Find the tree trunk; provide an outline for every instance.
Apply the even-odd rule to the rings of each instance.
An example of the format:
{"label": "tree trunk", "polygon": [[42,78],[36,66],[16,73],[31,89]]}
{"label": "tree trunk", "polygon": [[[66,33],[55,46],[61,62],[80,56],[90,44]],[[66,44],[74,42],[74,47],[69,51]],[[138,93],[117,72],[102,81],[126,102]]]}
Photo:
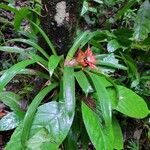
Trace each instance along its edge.
{"label": "tree trunk", "polygon": [[[71,45],[76,32],[76,29],[80,14],[82,4],[82,0],[42,0],[42,9],[43,7],[41,14],[42,14],[41,21],[41,26],[48,36],[52,41],[57,50],[58,54],[66,54]],[[47,45],[41,41],[42,45],[43,48],[47,50]]]}

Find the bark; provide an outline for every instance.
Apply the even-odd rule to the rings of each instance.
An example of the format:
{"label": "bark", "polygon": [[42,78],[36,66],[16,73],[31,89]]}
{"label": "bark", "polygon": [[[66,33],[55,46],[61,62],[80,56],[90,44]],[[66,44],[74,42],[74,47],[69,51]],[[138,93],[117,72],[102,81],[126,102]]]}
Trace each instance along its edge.
{"label": "bark", "polygon": [[[76,32],[76,29],[80,14],[82,4],[82,0],[42,0],[42,9],[43,7],[41,14],[42,14],[41,21],[41,25],[43,29],[51,40],[56,48],[58,54],[66,54],[71,45]],[[47,50],[47,45],[42,41],[41,40],[42,46],[43,48]]]}

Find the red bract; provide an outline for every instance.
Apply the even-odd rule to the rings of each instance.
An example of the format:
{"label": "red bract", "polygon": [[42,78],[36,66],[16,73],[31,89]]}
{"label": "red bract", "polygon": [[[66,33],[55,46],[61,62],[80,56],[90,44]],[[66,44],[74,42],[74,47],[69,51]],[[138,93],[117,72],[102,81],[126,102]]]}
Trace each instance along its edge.
{"label": "red bract", "polygon": [[91,68],[95,68],[96,66],[95,67],[96,61],[95,57],[89,47],[84,53],[82,50],[79,50],[76,57],[76,61],[83,67],[88,67],[89,66]]}

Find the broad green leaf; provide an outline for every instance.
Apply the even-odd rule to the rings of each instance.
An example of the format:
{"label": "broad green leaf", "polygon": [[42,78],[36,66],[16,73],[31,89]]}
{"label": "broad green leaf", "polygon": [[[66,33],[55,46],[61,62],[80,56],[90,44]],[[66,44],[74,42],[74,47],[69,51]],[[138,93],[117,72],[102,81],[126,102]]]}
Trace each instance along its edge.
{"label": "broad green leaf", "polygon": [[119,100],[118,104],[116,108],[116,110],[130,117],[136,118],[139,119],[146,117],[150,112],[148,108],[146,103],[143,98],[142,98],[135,93],[129,89],[125,87],[121,86],[118,86],[119,96]]}
{"label": "broad green leaf", "polygon": [[[49,136],[48,131],[46,129],[42,128],[42,129],[38,131],[35,135],[28,140],[27,144],[27,148],[31,150],[36,150],[34,149],[39,150],[39,149],[42,150],[46,150],[46,148],[44,148],[46,143],[50,143],[51,141],[50,137]],[[51,143],[49,146],[50,149],[52,150],[56,150],[58,149],[58,145],[57,147],[56,143]]]}
{"label": "broad green leaf", "polygon": [[74,73],[74,69],[70,67],[65,67],[64,69],[63,84],[63,100],[65,104],[66,108],[66,110],[70,115],[72,117],[74,113],[75,107],[75,84]]}
{"label": "broad green leaf", "polygon": [[91,70],[91,72],[99,76],[100,79],[102,83],[105,88],[114,86],[111,79],[107,77],[103,74],[96,70]]}
{"label": "broad green leaf", "polygon": [[29,137],[30,131],[34,117],[37,109],[39,105],[46,95],[58,85],[56,84],[52,84],[50,85],[39,92],[37,96],[34,98],[27,111],[23,122],[23,128],[21,136],[21,141],[24,147]]}
{"label": "broad green leaf", "polygon": [[113,52],[119,48],[121,47],[117,40],[113,39],[114,40],[109,41],[107,47],[108,52]]}
{"label": "broad green leaf", "polygon": [[112,128],[112,111],[111,100],[107,91],[105,87],[106,86],[103,86],[101,79],[98,75],[91,73],[89,73],[89,74],[91,78],[96,91],[97,97],[97,104],[99,108],[100,106],[101,115],[103,122],[104,120],[103,131],[105,135],[104,142],[107,147],[107,149],[113,149],[113,140],[114,140]]}
{"label": "broad green leaf", "polygon": [[0,78],[0,91],[4,90],[3,89],[15,75],[27,66],[32,64],[36,62],[32,60],[26,60],[21,62],[20,62],[14,65],[5,72]]}
{"label": "broad green leaf", "polygon": [[33,41],[32,40],[22,39],[13,39],[9,41],[19,42],[27,44],[31,46],[37,50],[44,56],[45,56],[45,58],[49,59],[49,55],[45,52],[45,50]]}
{"label": "broad green leaf", "polygon": [[109,94],[111,101],[112,108],[115,109],[118,103],[118,99],[117,96],[118,96],[115,89],[113,88],[115,87],[107,87],[107,91]]}
{"label": "broad green leaf", "polygon": [[84,123],[88,134],[90,138],[92,143],[96,149],[97,150],[101,150],[108,149],[108,147],[106,146],[109,146],[105,144],[108,144],[104,142],[105,134],[104,136],[103,128],[100,122],[100,119],[97,114],[93,112],[90,108],[87,108],[89,107],[85,105],[87,104],[82,103],[82,114]]}
{"label": "broad green leaf", "polygon": [[84,71],[78,71],[80,72],[75,72],[75,76],[77,81],[82,89],[85,93],[87,96],[88,93],[93,91],[92,87],[89,82],[86,76],[83,72]]}
{"label": "broad green leaf", "polygon": [[52,43],[44,31],[36,24],[30,20],[31,24],[35,26],[43,37],[51,49],[54,55],[57,55],[56,51]]}
{"label": "broad green leaf", "polygon": [[20,121],[18,117],[17,117],[15,113],[11,112],[6,115],[1,119],[0,120],[0,131],[7,131],[13,129],[17,127]]}
{"label": "broad green leaf", "polygon": [[148,37],[148,35],[150,32],[150,14],[149,16],[150,12],[150,4],[149,0],[145,0],[145,1],[141,6],[138,12],[138,13],[135,24],[134,29],[135,33],[134,31],[134,38],[138,41],[143,40]]}
{"label": "broad green leaf", "polygon": [[[58,148],[66,137],[69,131],[72,124],[73,119],[73,115],[72,118],[66,110],[66,107],[64,102],[51,102],[44,104],[39,107],[35,115],[32,125],[28,141],[26,141],[26,147],[30,149],[50,150],[47,148],[51,147],[52,150],[58,150]],[[6,147],[6,150],[12,150],[11,147],[15,144],[18,143],[17,148],[13,150],[21,150],[22,148],[21,141],[20,141],[22,133],[22,127],[20,127],[20,129],[17,128],[12,136],[10,141],[9,142]]]}
{"label": "broad green leaf", "polygon": [[11,110],[13,110],[17,115],[18,116],[21,118],[23,118],[25,113],[21,110],[19,101],[20,99],[20,97],[14,93],[10,92],[0,92],[0,101],[2,101],[5,105],[9,106]]}
{"label": "broad green leaf", "polygon": [[0,51],[3,51],[13,53],[24,53],[25,51],[25,49],[17,47],[4,46],[0,46]]}
{"label": "broad green leaf", "polygon": [[37,132],[38,131],[42,129],[46,129],[47,131],[49,143],[53,144],[54,142],[59,148],[59,146],[63,141],[66,137],[69,131],[72,124],[73,118],[73,114],[72,116],[66,111],[65,104],[64,102],[49,102],[39,107],[34,119],[32,127],[31,134],[32,135],[36,134]]}
{"label": "broad green leaf", "polygon": [[[75,105],[75,89],[74,72],[73,68],[67,67],[64,68],[63,85],[63,97],[64,99],[57,103],[58,102],[51,102],[40,106],[35,116],[34,115],[37,107],[43,98],[44,94],[42,90],[33,101],[29,107],[24,120],[23,127],[23,131],[21,135],[21,140],[24,147],[27,141],[30,137],[30,135],[34,136],[38,131],[42,129],[42,128],[47,129],[49,136],[50,142],[46,144],[50,146],[54,144],[55,142],[57,145],[57,147],[61,144],[66,137],[70,129],[74,117]],[[35,118],[34,119],[33,124],[32,123],[33,117]],[[45,90],[46,94],[48,89]],[[43,144],[40,146],[44,146],[44,142]],[[41,94],[43,95],[41,98]],[[30,131],[31,128],[31,133]]]}
{"label": "broad green leaf", "polygon": [[55,55],[51,55],[53,56],[50,56],[48,64],[48,66],[50,77],[52,77],[54,71],[57,67],[61,59],[61,57]]}
{"label": "broad green leaf", "polygon": [[117,119],[115,118],[117,117],[113,117],[112,123],[114,136],[114,149],[119,150],[123,149],[123,135],[121,129],[121,128]]}

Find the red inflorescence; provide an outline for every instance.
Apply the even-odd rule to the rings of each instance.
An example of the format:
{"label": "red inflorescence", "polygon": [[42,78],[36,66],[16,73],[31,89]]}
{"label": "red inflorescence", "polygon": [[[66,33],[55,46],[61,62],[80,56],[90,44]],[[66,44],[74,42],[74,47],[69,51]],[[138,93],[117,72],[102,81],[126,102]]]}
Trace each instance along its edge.
{"label": "red inflorescence", "polygon": [[88,47],[86,51],[84,52],[80,49],[77,54],[76,59],[77,62],[83,67],[89,67],[93,69],[94,68],[96,68],[95,63],[96,65],[96,61],[95,57],[92,52],[90,48]]}

